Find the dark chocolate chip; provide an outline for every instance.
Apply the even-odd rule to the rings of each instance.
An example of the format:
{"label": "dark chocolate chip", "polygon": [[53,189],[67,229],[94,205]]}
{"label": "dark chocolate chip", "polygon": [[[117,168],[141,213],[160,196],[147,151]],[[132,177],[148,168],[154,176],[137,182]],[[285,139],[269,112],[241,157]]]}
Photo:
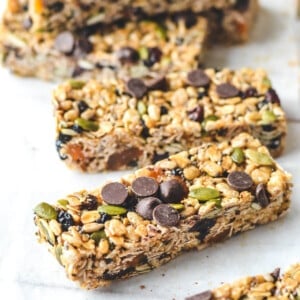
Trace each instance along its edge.
{"label": "dark chocolate chip", "polygon": [[136,163],[142,153],[143,152],[139,149],[134,147],[132,147],[119,152],[115,153],[109,156],[107,163],[107,169],[112,170],[117,170],[121,168],[122,167],[131,165]]}
{"label": "dark chocolate chip", "polygon": [[213,295],[211,291],[208,290],[208,291],[203,292],[189,297],[185,298],[185,300],[209,300],[213,299]]}
{"label": "dark chocolate chip", "polygon": [[189,111],[188,110],[188,115],[189,119],[196,122],[200,122],[201,123],[204,119],[204,107],[200,105],[196,107],[193,110]]}
{"label": "dark chocolate chip", "polygon": [[180,217],[178,211],[167,204],[161,204],[157,206],[156,206],[154,210],[153,211],[153,217],[154,219],[159,225],[164,226],[175,226],[179,223]]}
{"label": "dark chocolate chip", "polygon": [[239,95],[239,90],[234,86],[228,83],[225,83],[221,84],[216,87],[216,91],[217,93],[220,97],[225,99],[235,97]]}
{"label": "dark chocolate chip", "polygon": [[85,200],[81,205],[81,209],[92,210],[96,210],[98,206],[98,200],[96,196],[89,194]]}
{"label": "dark chocolate chip", "polygon": [[216,219],[215,218],[213,219],[201,219],[196,221],[192,226],[189,231],[192,232],[199,232],[198,240],[203,241],[208,234],[209,234],[210,230],[216,223]]}
{"label": "dark chocolate chip", "polygon": [[116,52],[116,55],[119,60],[122,64],[129,63],[134,63],[138,61],[139,59],[139,55],[138,51],[130,47],[124,47],[120,49]]}
{"label": "dark chocolate chip", "polygon": [[167,80],[166,80],[165,76],[160,76],[156,78],[148,81],[146,84],[147,84],[148,90],[156,90],[167,91],[169,89],[169,85]]}
{"label": "dark chocolate chip", "polygon": [[139,177],[133,181],[132,185],[132,189],[134,194],[139,197],[148,197],[152,196],[156,194],[159,188],[159,186],[156,180],[150,177]]}
{"label": "dark chocolate chip", "polygon": [[162,51],[157,47],[151,47],[153,48],[148,48],[148,56],[146,60],[144,60],[144,62],[145,66],[150,67],[151,67],[156,63],[160,61],[162,56]]}
{"label": "dark chocolate chip", "polygon": [[73,52],[75,44],[75,39],[72,33],[68,31],[65,31],[61,33],[56,37],[54,45],[57,50],[65,54],[70,54]]}
{"label": "dark chocolate chip", "polygon": [[80,102],[79,100],[78,107],[80,114],[87,110],[89,107],[87,103],[85,101],[81,100]]}
{"label": "dark chocolate chip", "polygon": [[241,171],[232,171],[227,177],[227,181],[230,187],[238,191],[243,191],[248,190],[252,187],[253,183],[253,181],[251,177],[246,173]]}
{"label": "dark chocolate chip", "polygon": [[256,196],[256,200],[263,208],[267,207],[270,202],[269,199],[268,194],[266,188],[264,184],[261,183],[257,185],[255,194]]}
{"label": "dark chocolate chip", "polygon": [[143,97],[147,92],[147,87],[142,80],[135,78],[131,79],[127,82],[127,90],[132,96],[137,98],[139,99]]}
{"label": "dark chocolate chip", "polygon": [[258,94],[256,88],[252,87],[249,88],[245,91],[242,93],[242,98],[244,99],[252,97],[256,97]]}
{"label": "dark chocolate chip", "polygon": [[236,5],[235,3],[234,9],[239,10],[237,11],[243,12],[248,11],[246,10],[250,7],[249,6],[250,1],[248,0],[237,0]]}
{"label": "dark chocolate chip", "polygon": [[279,279],[280,273],[280,268],[275,268],[275,270],[269,274],[274,278],[275,282],[276,281]]}
{"label": "dark chocolate chip", "polygon": [[200,69],[198,69],[192,71],[187,74],[187,83],[192,86],[197,87],[203,87],[207,86],[210,82],[210,78],[206,75],[204,71]]}
{"label": "dark chocolate chip", "polygon": [[280,106],[281,103],[278,95],[274,89],[270,88],[266,94],[265,95],[266,100],[270,103],[277,104],[279,104]]}
{"label": "dark chocolate chip", "polygon": [[26,17],[23,21],[23,27],[26,31],[27,30],[31,28],[33,24],[32,19],[31,17]]}
{"label": "dark chocolate chip", "polygon": [[153,219],[153,211],[156,206],[162,203],[158,198],[152,197],[146,197],[148,198],[143,198],[143,199],[139,201],[136,207],[136,212],[144,218],[144,219],[151,220]]}
{"label": "dark chocolate chip", "polygon": [[126,187],[122,184],[117,182],[113,182],[106,185],[102,188],[101,195],[103,199],[107,204],[116,205],[120,205],[124,204],[128,196],[128,191]]}
{"label": "dark chocolate chip", "polygon": [[59,1],[49,4],[47,4],[47,8],[52,11],[57,13],[63,10],[64,9],[64,5],[63,1]]}
{"label": "dark chocolate chip", "polygon": [[179,181],[175,179],[170,179],[172,180],[165,181],[160,184],[160,197],[163,202],[168,203],[177,203],[181,201],[184,197],[186,193],[184,188],[180,182]]}
{"label": "dark chocolate chip", "polygon": [[93,50],[93,44],[88,40],[89,39],[85,37],[81,37],[78,41],[78,46],[79,48],[83,53],[88,54],[92,52]]}

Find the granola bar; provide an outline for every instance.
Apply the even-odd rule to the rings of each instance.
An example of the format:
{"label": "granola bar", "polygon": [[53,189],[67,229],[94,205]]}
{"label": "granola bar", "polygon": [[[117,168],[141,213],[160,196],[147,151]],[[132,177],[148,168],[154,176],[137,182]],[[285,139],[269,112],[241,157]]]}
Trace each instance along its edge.
{"label": "granola bar", "polygon": [[162,73],[172,70],[185,70],[197,67],[205,46],[207,37],[207,23],[205,18],[193,14],[193,19],[188,19],[184,16],[176,18],[164,18],[135,22],[121,23],[110,26],[105,26],[79,30],[75,32],[68,31],[58,32],[38,32],[33,34],[25,30],[12,31],[4,27],[2,33],[2,43],[3,63],[14,72],[22,76],[34,76],[49,80],[58,80],[64,78],[78,77],[85,78],[95,78],[103,80],[117,77],[122,78],[130,76],[137,77],[153,76],[153,73]]}
{"label": "granola bar", "polygon": [[83,190],[69,195],[57,201],[55,205],[40,203],[34,208],[38,240],[47,243],[50,250],[64,268],[69,279],[79,282],[81,287],[90,289],[104,286],[117,279],[122,279],[149,271],[171,260],[184,251],[192,249],[201,249],[239,233],[275,220],[286,212],[290,204],[291,178],[271,157],[266,147],[262,146],[259,141],[246,133],[242,133],[229,141],[214,143],[205,143],[201,146],[174,155],[153,165],[145,167],[123,177],[117,182],[109,182],[92,191]]}
{"label": "granola bar", "polygon": [[92,26],[100,23],[105,24],[115,22],[121,19],[126,20],[139,20],[144,19],[150,16],[166,13],[172,14],[181,13],[185,11],[190,11],[194,13],[213,13],[217,18],[215,21],[226,24],[228,20],[235,20],[227,28],[232,31],[232,27],[236,26],[234,35],[240,35],[240,40],[244,40],[245,36],[244,33],[249,30],[247,23],[251,25],[245,12],[250,12],[254,14],[257,8],[257,0],[191,0],[173,0],[169,1],[153,0],[142,1],[132,0],[113,1],[107,0],[103,1],[79,0],[60,1],[54,0],[8,0],[7,9],[5,15],[5,19],[9,22],[23,15],[27,27],[31,32],[41,31],[74,30],[74,28]]}
{"label": "granola bar", "polygon": [[203,70],[199,69],[188,72],[170,72],[165,76],[148,80],[133,79],[105,83],[96,81],[68,81],[59,86],[53,93],[53,101],[55,109],[57,137],[56,145],[60,157],[69,167],[89,172],[124,169],[132,167],[148,165],[168,156],[199,145],[204,141],[219,141],[231,139],[236,134],[243,131],[250,132],[269,148],[273,156],[277,156],[285,149],[286,121],[285,114],[280,105],[280,101],[264,70],[243,69],[235,71],[227,69],[220,70],[210,69]]}
{"label": "granola bar", "polygon": [[206,291],[196,295],[186,298],[186,300],[225,300],[252,299],[261,300],[266,299],[275,300],[275,299],[279,300],[298,299],[300,296],[300,264],[296,264],[289,267],[287,271],[281,276],[279,267],[269,274],[248,277],[239,280],[231,284],[226,284],[211,291]]}

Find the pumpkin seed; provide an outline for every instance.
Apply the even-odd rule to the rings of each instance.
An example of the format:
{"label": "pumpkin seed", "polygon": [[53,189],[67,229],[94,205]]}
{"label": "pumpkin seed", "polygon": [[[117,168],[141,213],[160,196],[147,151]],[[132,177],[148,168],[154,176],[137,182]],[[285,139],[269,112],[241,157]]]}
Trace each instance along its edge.
{"label": "pumpkin seed", "polygon": [[75,124],[82,128],[83,129],[87,131],[97,131],[99,129],[99,125],[95,122],[83,119],[84,118],[79,118],[75,120]]}
{"label": "pumpkin seed", "polygon": [[245,160],[245,156],[243,150],[240,148],[234,148],[232,153],[231,154],[231,158],[235,163],[240,164],[244,162]]}
{"label": "pumpkin seed", "polygon": [[70,86],[74,89],[82,89],[84,87],[86,83],[84,81],[74,80],[70,80],[69,82]]}
{"label": "pumpkin seed", "polygon": [[137,104],[137,109],[140,115],[142,115],[146,113],[147,112],[147,108],[144,102],[143,101],[139,101]]}
{"label": "pumpkin seed", "polygon": [[112,216],[117,215],[122,215],[126,213],[128,211],[123,207],[111,205],[103,205],[98,207],[98,212],[103,213],[105,213]]}
{"label": "pumpkin seed", "polygon": [[206,129],[205,128],[206,126],[208,121],[217,121],[219,118],[215,115],[210,115],[206,117],[202,123],[202,128]]}
{"label": "pumpkin seed", "polygon": [[57,217],[57,213],[55,209],[50,205],[47,203],[43,202],[39,204],[34,208],[34,213],[40,217],[47,220],[56,219]]}
{"label": "pumpkin seed", "polygon": [[167,32],[166,28],[162,25],[161,24],[157,24],[157,26],[155,30],[156,33],[160,39],[166,40],[167,36]]}
{"label": "pumpkin seed", "polygon": [[270,79],[265,77],[262,82],[263,82],[263,86],[264,85],[267,87],[271,87],[271,83]]}
{"label": "pumpkin seed", "polygon": [[46,220],[41,219],[39,220],[38,221],[38,225],[40,230],[50,244],[54,246],[55,244],[55,236],[53,232],[50,229]]}
{"label": "pumpkin seed", "polygon": [[144,47],[142,47],[137,51],[139,52],[139,56],[141,60],[147,60],[149,55],[149,53],[148,48]]}
{"label": "pumpkin seed", "polygon": [[55,254],[57,261],[61,264],[59,265],[63,265],[61,259],[62,251],[62,247],[61,245],[57,245],[55,248]]}
{"label": "pumpkin seed", "polygon": [[262,113],[262,123],[265,124],[269,124],[275,122],[277,118],[273,111],[267,110]]}
{"label": "pumpkin seed", "polygon": [[184,205],[180,203],[174,203],[170,204],[171,207],[175,209],[180,211],[184,209]]}
{"label": "pumpkin seed", "polygon": [[217,199],[213,199],[206,202],[207,204],[212,203],[214,203],[217,208],[221,208],[222,207],[221,202],[221,198],[215,198]]}
{"label": "pumpkin seed", "polygon": [[200,201],[206,201],[218,198],[220,197],[220,194],[218,190],[212,188],[202,187],[197,187],[199,188],[194,188],[190,191],[189,195],[190,197],[198,199]]}
{"label": "pumpkin seed", "polygon": [[106,238],[106,234],[105,234],[104,230],[99,231],[95,232],[90,235],[90,238],[94,240],[96,244],[99,244],[100,240]]}
{"label": "pumpkin seed", "polygon": [[245,152],[246,157],[255,163],[259,165],[268,166],[273,166],[274,164],[274,162],[272,158],[267,154],[256,151],[255,150],[247,149]]}
{"label": "pumpkin seed", "polygon": [[69,203],[69,201],[65,199],[59,199],[61,200],[57,200],[57,203],[64,208],[66,208],[66,207]]}

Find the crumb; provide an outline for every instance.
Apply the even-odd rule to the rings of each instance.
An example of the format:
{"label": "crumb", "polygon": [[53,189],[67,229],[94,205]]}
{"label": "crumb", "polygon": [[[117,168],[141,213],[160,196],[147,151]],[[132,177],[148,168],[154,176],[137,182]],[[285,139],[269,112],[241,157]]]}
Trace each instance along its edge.
{"label": "crumb", "polygon": [[160,275],[163,277],[166,275],[163,273]]}
{"label": "crumb", "polygon": [[142,290],[146,288],[146,286],[144,285],[140,285],[140,289],[142,289]]}
{"label": "crumb", "polygon": [[194,282],[195,285],[198,285],[198,282]]}

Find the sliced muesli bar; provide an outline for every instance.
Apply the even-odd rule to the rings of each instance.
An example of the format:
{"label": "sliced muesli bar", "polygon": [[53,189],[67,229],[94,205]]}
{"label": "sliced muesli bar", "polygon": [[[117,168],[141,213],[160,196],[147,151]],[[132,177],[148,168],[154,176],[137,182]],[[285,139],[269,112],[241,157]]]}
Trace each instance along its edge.
{"label": "sliced muesli bar", "polygon": [[93,27],[72,32],[68,31],[59,32],[57,31],[32,33],[23,29],[13,31],[4,26],[0,30],[0,50],[3,64],[14,72],[22,76],[33,76],[48,80],[56,80],[75,77],[100,79],[132,77],[150,77],[157,73],[162,73],[177,70],[185,70],[197,67],[206,44],[207,34],[207,24],[206,19],[200,16],[193,15],[191,19],[183,15],[176,18],[160,18],[142,21],[125,23],[121,22],[110,26]]}
{"label": "sliced muesli bar", "polygon": [[73,30],[77,28],[89,27],[99,24],[109,24],[123,20],[127,21],[140,20],[156,15],[163,14],[181,14],[184,12],[201,13],[209,18],[214,32],[219,35],[225,35],[227,40],[234,41],[242,41],[247,39],[258,6],[256,0],[174,0],[170,1],[152,0],[130,0],[114,1],[106,0],[102,1],[80,0],[59,1],[55,0],[8,0],[7,9],[4,16],[5,21],[10,28],[20,27],[20,25],[33,32],[41,31],[46,32],[61,30]]}
{"label": "sliced muesli bar", "polygon": [[300,295],[300,264],[296,264],[289,267],[285,273],[280,276],[280,269],[277,268],[271,273],[264,275],[253,276],[244,278],[230,284],[226,284],[211,291],[206,291],[196,295],[186,298],[186,300],[231,300],[248,299],[263,300],[267,299],[272,300],[280,300],[299,299]]}
{"label": "sliced muesli bar", "polygon": [[68,81],[59,86],[53,93],[53,100],[55,111],[57,135],[56,147],[61,158],[69,167],[89,172],[124,169],[137,166],[141,167],[178,152],[199,145],[204,141],[220,141],[230,139],[239,132],[246,131],[251,133],[269,148],[273,156],[277,156],[284,150],[286,131],[286,116],[280,105],[280,101],[264,70],[243,69],[235,71],[227,69],[220,70],[210,69],[197,69],[189,72],[171,72],[157,78],[147,80],[133,79],[116,81],[105,83],[97,81]]}
{"label": "sliced muesli bar", "polygon": [[109,182],[92,191],[83,190],[60,199],[53,205],[44,202],[37,205],[34,210],[38,237],[41,242],[46,242],[50,250],[65,269],[68,278],[78,282],[84,288],[95,288],[105,285],[114,280],[141,274],[168,262],[184,251],[195,248],[202,249],[212,244],[228,238],[238,233],[275,220],[286,212],[290,205],[291,177],[271,157],[266,147],[262,146],[259,141],[246,133],[242,133],[229,141],[214,143],[205,143],[201,146],[174,155],[153,165],[147,166],[121,178],[118,182]]}

